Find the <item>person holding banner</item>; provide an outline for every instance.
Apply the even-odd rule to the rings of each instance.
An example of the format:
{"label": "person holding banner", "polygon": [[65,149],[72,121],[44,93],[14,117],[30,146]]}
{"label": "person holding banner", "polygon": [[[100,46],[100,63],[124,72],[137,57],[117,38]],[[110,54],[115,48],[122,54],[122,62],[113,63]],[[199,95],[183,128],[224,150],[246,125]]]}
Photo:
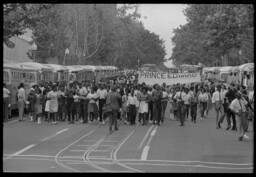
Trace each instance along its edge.
{"label": "person holding banner", "polygon": [[154,115],[153,120],[153,124],[158,124],[156,125],[160,126],[161,114],[161,100],[163,96],[162,90],[161,90],[159,85],[157,84],[154,85],[155,91],[154,89],[152,93],[153,105],[153,111]]}
{"label": "person holding banner", "polygon": [[181,86],[180,91],[179,90],[177,87],[178,90],[175,95],[174,98],[175,99],[177,100],[177,112],[178,118],[180,121],[180,126],[184,126],[185,116],[186,106],[184,102],[185,101],[186,93],[184,91],[184,87]]}

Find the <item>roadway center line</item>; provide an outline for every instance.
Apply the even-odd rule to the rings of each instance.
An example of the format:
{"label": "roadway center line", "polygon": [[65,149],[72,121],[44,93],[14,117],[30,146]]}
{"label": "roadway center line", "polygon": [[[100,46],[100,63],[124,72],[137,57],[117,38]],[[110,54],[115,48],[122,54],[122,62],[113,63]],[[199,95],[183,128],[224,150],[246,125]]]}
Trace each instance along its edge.
{"label": "roadway center line", "polygon": [[149,145],[153,137],[156,133],[156,130],[158,126],[155,126],[154,130],[151,132],[150,137],[146,145],[143,150],[141,158],[141,160],[147,160],[147,156],[150,148]]}
{"label": "roadway center line", "polygon": [[57,132],[54,134],[43,139],[41,139],[41,141],[45,141],[59,134],[68,130],[70,128],[67,128],[62,130],[58,132]]}
{"label": "roadway center line", "polygon": [[154,126],[153,124],[148,130],[145,135],[138,148],[139,151],[146,140],[148,136],[150,131],[151,131]]}
{"label": "roadway center line", "polygon": [[31,144],[33,145],[30,145],[19,151],[13,154],[12,154],[6,158],[2,159],[5,160],[6,160],[14,156],[17,156],[22,153],[35,146],[35,144]]}

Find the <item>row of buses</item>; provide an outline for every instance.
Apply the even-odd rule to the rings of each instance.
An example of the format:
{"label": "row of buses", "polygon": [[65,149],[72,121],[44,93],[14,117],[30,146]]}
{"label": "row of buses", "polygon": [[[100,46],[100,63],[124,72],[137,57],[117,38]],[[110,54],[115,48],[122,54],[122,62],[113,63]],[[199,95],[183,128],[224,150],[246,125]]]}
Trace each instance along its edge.
{"label": "row of buses", "polygon": [[254,63],[246,63],[239,66],[234,66],[214,67],[207,67],[203,68],[203,73],[202,73],[205,77],[205,79],[210,79],[224,82],[229,84],[233,82],[234,83],[247,86],[250,85],[254,85]]}
{"label": "row of buses", "polygon": [[38,84],[42,82],[48,82],[67,81],[65,82],[74,81],[80,81],[78,82],[87,81],[93,81],[97,82],[103,79],[106,79],[116,77],[120,75],[118,68],[113,66],[103,66],[81,65],[76,65],[66,66],[54,64],[45,64],[33,62],[25,62],[21,63],[3,63],[3,79],[11,93],[10,101],[11,109],[17,109],[17,101],[16,97],[19,84],[24,83],[26,94],[27,96],[32,84]]}

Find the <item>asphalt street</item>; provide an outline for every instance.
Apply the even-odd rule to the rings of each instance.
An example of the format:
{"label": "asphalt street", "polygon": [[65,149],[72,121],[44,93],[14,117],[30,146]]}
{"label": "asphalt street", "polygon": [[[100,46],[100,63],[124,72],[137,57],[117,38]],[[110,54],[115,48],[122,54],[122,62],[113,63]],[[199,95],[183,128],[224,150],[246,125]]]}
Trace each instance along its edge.
{"label": "asphalt street", "polygon": [[198,115],[196,124],[191,122],[190,119],[186,120],[184,128],[179,126],[179,122],[175,120],[171,120],[168,114],[169,106],[167,106],[166,115],[164,123],[159,126],[149,123],[143,126],[139,123],[135,125],[126,125],[119,121],[118,124],[119,130],[110,132],[108,128],[108,124],[100,125],[97,121],[93,124],[81,124],[79,121],[74,124],[69,124],[66,122],[61,122],[56,125],[47,122],[43,122],[39,125],[35,122],[31,122],[27,119],[23,122],[18,122],[16,118],[4,123],[3,130],[3,168],[4,172],[94,172],[115,173],[122,172],[126,173],[154,172],[187,173],[253,173],[253,143],[254,139],[252,125],[250,121],[249,130],[246,134],[249,138],[242,141],[238,141],[237,131],[225,130],[226,126],[226,119],[222,124],[222,129],[216,129],[215,122],[215,111],[212,110],[206,119],[201,121]]}

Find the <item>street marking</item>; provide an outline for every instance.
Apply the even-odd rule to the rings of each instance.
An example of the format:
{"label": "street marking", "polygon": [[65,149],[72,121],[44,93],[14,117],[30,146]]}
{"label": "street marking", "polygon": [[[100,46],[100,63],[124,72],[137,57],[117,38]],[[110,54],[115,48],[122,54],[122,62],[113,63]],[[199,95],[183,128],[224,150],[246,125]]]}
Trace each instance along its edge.
{"label": "street marking", "polygon": [[[80,138],[75,141],[67,146],[61,150],[56,154],[54,159],[56,163],[62,167],[67,169],[71,171],[77,172],[81,172],[80,171],[70,167],[66,165],[59,161],[58,162],[58,158],[62,158],[63,157],[59,157],[63,152],[76,143],[80,141],[87,136],[88,136],[97,130],[99,128],[96,128],[94,129]],[[81,158],[83,159],[83,157],[78,157],[78,158],[82,159]]]}
{"label": "street marking", "polygon": [[[217,162],[213,162],[197,161],[182,161],[166,160],[144,160],[147,162],[166,162],[173,163],[171,162],[182,163],[200,163],[213,164],[228,165],[253,165],[253,163],[245,163],[241,164],[235,163],[231,163]],[[121,159],[118,161],[136,161],[143,162],[142,160],[138,159]]]}
{"label": "street marking", "polygon": [[69,151],[76,152],[84,152],[88,150],[71,150]]}
{"label": "street marking", "polygon": [[10,157],[9,160],[14,160],[12,159],[19,160],[37,160],[50,161],[54,161],[54,159],[50,159],[40,158],[22,158],[20,157],[19,159],[19,156],[12,156],[14,157]]}
{"label": "street marking", "polygon": [[120,142],[116,140],[105,140],[107,141],[103,141],[106,142]]}
{"label": "street marking", "polygon": [[65,128],[67,129],[64,129],[56,133],[57,134],[59,134],[63,132],[68,130],[70,128]]}
{"label": "street marking", "polygon": [[96,140],[82,140],[85,142],[94,142],[98,140]]}
{"label": "street marking", "polygon": [[7,122],[10,123],[11,123],[19,121],[17,120],[13,120],[11,121]]}
{"label": "street marking", "polygon": [[91,145],[79,144],[76,146],[89,146],[89,147],[93,145]]}
{"label": "street marking", "polygon": [[[39,155],[31,154],[33,155],[27,154],[29,155],[15,155],[18,157],[47,157],[52,158],[55,156],[45,155]],[[5,156],[9,156],[12,154],[2,154]]]}
{"label": "street marking", "polygon": [[54,134],[43,139],[41,139],[41,141],[45,141],[63,132],[68,130],[68,128],[62,130],[58,132],[57,132]]}
{"label": "street marking", "polygon": [[89,159],[104,159],[107,160],[105,159],[110,160],[105,157],[109,157],[107,156],[92,156],[94,157],[89,157]]}
{"label": "street marking", "polygon": [[65,158],[71,158],[78,159],[82,159],[82,157],[80,156],[64,156],[59,158],[63,159],[62,158],[64,159]]}
{"label": "street marking", "polygon": [[121,164],[117,158],[117,153],[119,150],[128,139],[133,134],[137,128],[138,128],[139,124],[137,124],[133,131],[124,139],[111,151],[111,159],[119,165],[127,169],[133,170],[131,171],[134,172],[143,172],[137,169],[132,168],[122,163]]}
{"label": "street marking", "polygon": [[149,145],[153,137],[156,133],[156,128],[157,130],[158,126],[155,126],[154,130],[151,132],[150,137],[146,145],[143,150],[141,157],[141,160],[147,160],[147,156],[150,148]]}
{"label": "street marking", "polygon": [[35,144],[31,144],[33,145],[30,145],[19,151],[11,155],[6,158],[3,159],[6,160],[14,156],[16,156],[22,153],[35,146]]}
{"label": "street marking", "polygon": [[145,146],[142,153],[141,158],[141,160],[147,160],[147,158],[148,152],[150,147],[149,146]]}
{"label": "street marking", "polygon": [[161,164],[145,163],[125,163],[125,164],[140,165],[148,165],[163,166],[178,166],[193,167],[197,167],[208,168],[223,169],[233,169],[237,170],[246,169],[253,169],[253,167],[247,167],[241,168],[237,167],[239,168],[229,167],[216,167],[212,166],[196,165],[191,165],[175,164]]}
{"label": "street marking", "polygon": [[138,148],[139,151],[146,140],[150,131],[151,131],[154,126],[153,124],[148,130],[145,135],[143,139]]}
{"label": "street marking", "polygon": [[95,149],[91,151],[99,151],[106,152],[110,150],[101,150]]}

